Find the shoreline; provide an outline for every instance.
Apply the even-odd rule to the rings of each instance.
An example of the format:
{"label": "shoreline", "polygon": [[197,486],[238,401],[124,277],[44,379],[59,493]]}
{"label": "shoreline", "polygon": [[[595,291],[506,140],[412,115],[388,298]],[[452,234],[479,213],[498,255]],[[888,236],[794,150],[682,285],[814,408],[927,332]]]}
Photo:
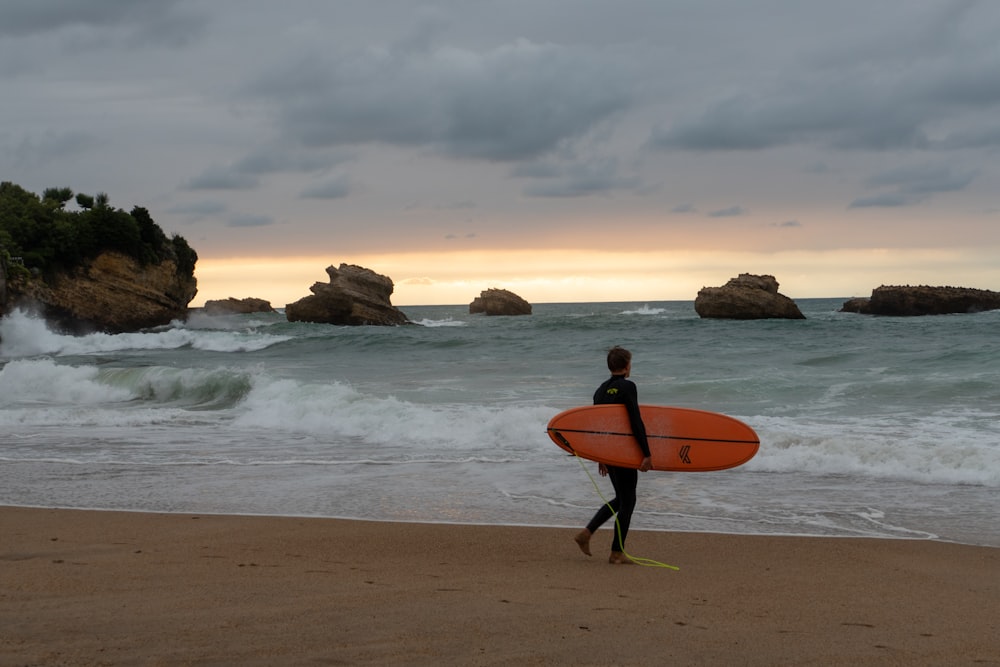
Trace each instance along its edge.
{"label": "shoreline", "polygon": [[[321,520],[383,524],[442,526],[481,528],[518,528],[569,531],[578,530],[580,526],[576,527],[556,524],[537,524],[454,522],[450,521],[365,518],[300,514],[245,513],[202,511],[186,511],[53,506],[37,505],[13,505],[0,503],[0,510],[11,509],[45,510],[79,512],[136,514],[146,515],[222,517],[302,520]],[[745,533],[710,530],[678,529],[651,527],[631,527],[632,531],[651,533],[710,535],[737,538],[796,538],[826,540],[880,540],[910,542],[936,542],[968,547],[1000,550],[1000,545],[974,543],[940,537],[906,537],[895,535],[864,535],[801,533]]]}
{"label": "shoreline", "polygon": [[679,566],[680,570],[608,564],[603,546],[612,534],[604,528],[592,538],[593,558],[582,555],[572,540],[573,528],[408,523],[317,518],[0,507],[0,662],[7,664],[348,664],[475,665],[572,664],[919,665],[1000,663],[1000,549],[929,540],[732,535],[633,530],[628,552]]}
{"label": "shoreline", "polygon": [[[580,526],[572,526],[564,524],[518,523],[500,523],[393,518],[361,518],[346,516],[308,514],[242,513],[226,511],[163,510],[143,509],[49,506],[45,505],[6,504],[0,501],[0,509],[62,510],[77,512],[115,513],[134,514],[264,518],[297,520],[299,519],[410,525],[431,525],[478,528],[500,527],[557,530],[578,530]],[[909,537],[897,535],[832,534],[784,532],[758,533],[731,532],[682,528],[651,527],[647,525],[642,527],[633,526],[632,530],[653,533],[708,535],[738,538],[760,537],[844,540],[881,540],[911,542],[937,542],[977,548],[1000,549],[1000,544],[968,542],[929,533],[932,537]]]}

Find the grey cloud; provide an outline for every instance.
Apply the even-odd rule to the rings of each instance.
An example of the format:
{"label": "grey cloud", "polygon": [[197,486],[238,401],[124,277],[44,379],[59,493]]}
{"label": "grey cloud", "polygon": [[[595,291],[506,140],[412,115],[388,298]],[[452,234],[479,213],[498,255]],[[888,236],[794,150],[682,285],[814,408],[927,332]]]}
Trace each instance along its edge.
{"label": "grey cloud", "polygon": [[622,176],[617,160],[615,159],[584,160],[564,165],[549,164],[544,168],[535,169],[518,167],[512,170],[512,174],[522,176],[528,173],[538,180],[524,187],[524,195],[532,197],[577,197],[603,193],[620,189],[633,189],[641,185],[638,177]]}
{"label": "grey cloud", "polygon": [[271,216],[254,214],[234,214],[228,219],[227,226],[232,227],[249,227],[268,226],[274,224],[274,220]]}
{"label": "grey cloud", "polygon": [[176,205],[169,208],[167,212],[173,214],[190,216],[196,218],[201,218],[215,215],[219,215],[225,212],[227,208],[225,203],[217,201],[205,200],[205,201],[185,203]]}
{"label": "grey cloud", "polygon": [[333,153],[326,151],[293,150],[286,147],[276,146],[267,146],[259,149],[239,160],[232,166],[235,172],[243,174],[264,174],[286,172],[301,172],[306,173],[319,171],[351,161],[355,156],[345,153]]}
{"label": "grey cloud", "polygon": [[[0,12],[0,36],[7,35],[21,37],[71,28],[85,28],[101,30],[105,35],[100,39],[90,40],[94,46],[119,36],[104,29],[125,29],[127,33],[123,41],[135,45],[146,43],[166,44],[179,46],[187,43],[195,36],[201,34],[205,20],[203,16],[184,7],[182,0],[88,0],[84,3],[77,0],[32,0],[28,2],[6,2]],[[79,38],[83,42],[88,40]]]}
{"label": "grey cloud", "polygon": [[849,204],[849,208],[891,207],[896,207],[907,206],[919,203],[922,199],[914,196],[898,192],[886,193],[856,199]]}
{"label": "grey cloud", "polygon": [[831,167],[826,162],[818,161],[804,166],[804,172],[812,174],[826,174],[832,171]]}
{"label": "grey cloud", "polygon": [[259,179],[254,175],[241,172],[230,167],[218,166],[211,166],[199,175],[193,178],[185,185],[185,189],[196,190],[246,190],[256,188],[259,184]]}
{"label": "grey cloud", "polygon": [[516,164],[512,167],[509,172],[512,177],[521,178],[555,178],[562,175],[562,168],[554,163],[549,161],[533,161]]}
{"label": "grey cloud", "polygon": [[46,164],[52,161],[86,153],[106,143],[90,132],[80,131],[50,131],[37,135],[24,137],[11,149],[15,165],[26,167],[33,167]]}
{"label": "grey cloud", "polygon": [[718,151],[759,150],[801,143],[819,143],[833,148],[880,150],[895,148],[926,148],[929,142],[922,124],[925,119],[918,116],[912,106],[901,105],[877,91],[816,89],[763,96],[743,95],[726,99],[705,110],[696,118],[679,121],[668,128],[655,127],[648,144],[655,149],[676,149],[696,151]]}
{"label": "grey cloud", "polygon": [[950,132],[936,144],[939,148],[953,150],[988,148],[1000,146],[1000,124],[984,123],[977,126]]}
{"label": "grey cloud", "polygon": [[463,201],[458,201],[442,205],[438,207],[441,210],[468,210],[477,208],[476,202],[465,200]]}
{"label": "grey cloud", "polygon": [[772,226],[780,228],[799,228],[803,226],[799,221],[795,220],[786,221],[777,223],[772,223]]}
{"label": "grey cloud", "polygon": [[914,13],[908,26],[887,37],[884,33],[871,38],[870,44],[844,43],[837,57],[807,58],[790,64],[780,77],[781,85],[744,86],[742,91],[724,95],[652,131],[648,144],[654,148],[698,151],[757,150],[796,144],[814,144],[841,149],[887,150],[892,149],[940,149],[949,147],[948,143],[934,138],[941,128],[985,114],[995,117],[1000,103],[1000,53],[995,49],[996,18],[976,12],[986,3],[958,3],[945,12]]}
{"label": "grey cloud", "polygon": [[349,181],[345,176],[334,180],[308,187],[302,191],[300,196],[304,198],[331,199],[337,199],[347,197],[351,191],[351,185]]}
{"label": "grey cloud", "polygon": [[849,208],[880,207],[894,207],[914,205],[926,201],[935,193],[961,191],[970,185],[976,178],[977,172],[971,170],[957,171],[946,165],[923,164],[906,166],[884,171],[872,176],[864,182],[869,189],[882,189],[887,191],[856,199],[849,204]]}
{"label": "grey cloud", "polygon": [[22,35],[26,33],[46,32],[60,29],[66,26],[85,24],[94,25],[123,23],[127,17],[150,11],[159,13],[162,7],[176,4],[176,0],[90,0],[83,2],[76,0],[32,0],[28,2],[11,2],[5,3],[0,24],[0,34]]}
{"label": "grey cloud", "polygon": [[631,103],[624,67],[612,58],[601,58],[601,53],[521,40],[489,50],[477,51],[449,48],[407,53],[376,48],[327,56],[311,53],[260,79],[247,89],[250,95],[267,99],[276,106],[283,132],[307,146],[331,146],[373,143],[431,147],[449,156],[506,161],[529,159],[549,153],[567,141],[582,137]]}
{"label": "grey cloud", "polygon": [[[265,146],[257,150],[229,165],[212,165],[188,182],[184,187],[194,190],[243,190],[257,188],[260,184],[260,176],[278,173],[311,173],[320,172],[353,159],[352,155],[341,152],[299,150],[276,146]],[[307,197],[319,196],[323,198],[332,198],[328,195],[315,194],[303,194]]]}
{"label": "grey cloud", "polygon": [[735,217],[744,215],[748,212],[742,207],[737,205],[727,208],[713,211],[708,213],[708,217],[716,218],[729,217]]}
{"label": "grey cloud", "polygon": [[432,49],[437,38],[452,22],[451,17],[442,9],[431,7],[418,7],[416,11],[417,17],[415,24],[404,36],[395,43],[394,49],[403,53],[428,52]]}
{"label": "grey cloud", "polygon": [[866,183],[871,187],[896,186],[903,192],[914,194],[926,194],[940,192],[958,191],[964,189],[974,180],[976,173],[972,171],[958,173],[948,165],[925,165],[907,166],[882,172],[867,179]]}
{"label": "grey cloud", "polygon": [[[157,202],[182,224],[205,215],[205,247],[223,247],[231,214],[243,210],[288,222],[289,236],[278,252],[293,248],[296,229],[315,224],[308,211],[354,198],[351,215],[401,226],[394,247],[417,235],[397,213],[409,201],[420,207],[420,218],[448,225],[420,242],[466,231],[458,220],[471,216],[482,232],[497,220],[516,226],[521,213],[539,221],[544,210],[586,208],[589,197],[614,195],[623,215],[636,208],[660,212],[659,224],[702,221],[710,234],[734,200],[763,220],[758,228],[799,244],[791,215],[774,213],[793,199],[799,216],[809,212],[810,244],[843,237],[829,221],[847,206],[905,206],[935,198],[955,220],[987,207],[996,184],[995,147],[1000,146],[1000,3],[953,0],[877,3],[764,0],[765,9],[744,0],[601,3],[542,2],[478,3],[444,0],[427,11],[406,0],[335,3],[310,0],[276,3],[263,0],[10,0],[0,3],[0,72],[7,95],[0,107],[0,166],[34,189],[63,184],[102,189],[122,200]],[[951,173],[875,174],[883,167],[915,160],[952,165]],[[387,238],[359,225],[357,247],[379,248]],[[449,202],[477,201],[483,212],[443,211]],[[190,38],[190,47],[166,53],[156,46]],[[642,151],[648,139],[663,152]],[[270,222],[237,217],[237,224]],[[151,48],[132,48],[146,36]],[[720,153],[690,156],[686,150]]]}

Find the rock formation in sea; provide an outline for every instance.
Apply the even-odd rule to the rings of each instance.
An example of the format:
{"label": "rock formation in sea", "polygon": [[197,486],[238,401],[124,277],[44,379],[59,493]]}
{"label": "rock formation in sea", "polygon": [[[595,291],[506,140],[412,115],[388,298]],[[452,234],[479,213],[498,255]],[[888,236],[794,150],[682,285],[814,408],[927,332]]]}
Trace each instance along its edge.
{"label": "rock formation in sea", "polygon": [[38,279],[22,279],[15,287],[8,279],[5,302],[0,303],[0,314],[18,308],[35,313],[63,331],[78,334],[100,331],[111,333],[129,332],[169,324],[172,320],[185,318],[189,303],[197,293],[197,282],[194,276],[179,270],[173,258],[145,265],[119,252],[106,251],[68,272],[48,276],[45,281]]}
{"label": "rock formation in sea", "polygon": [[207,300],[203,308],[204,313],[210,315],[241,314],[246,314],[262,312],[275,312],[269,301],[257,298],[250,297],[242,299],[237,299],[233,297],[220,300]]}
{"label": "rock formation in sea", "polygon": [[484,314],[490,316],[505,316],[528,315],[532,314],[532,306],[524,299],[508,290],[492,288],[484,291],[470,303],[469,314]]}
{"label": "rock formation in sea", "polygon": [[703,318],[738,319],[767,319],[771,318],[790,319],[806,319],[795,302],[788,297],[778,293],[778,283],[772,275],[741,274],[721,287],[705,287],[700,290],[695,301],[695,311]]}
{"label": "rock formation in sea", "polygon": [[870,298],[856,298],[846,301],[841,308],[841,312],[891,316],[912,316],[969,313],[1000,309],[1000,292],[969,288],[946,286],[942,287],[920,286],[881,286],[873,290]]}
{"label": "rock formation in sea", "polygon": [[405,315],[391,304],[390,297],[395,287],[391,279],[363,267],[343,263],[337,268],[330,266],[325,270],[331,279],[329,283],[316,283],[309,289],[313,294],[285,306],[285,312],[287,320],[340,325],[380,325],[391,326],[411,323]]}

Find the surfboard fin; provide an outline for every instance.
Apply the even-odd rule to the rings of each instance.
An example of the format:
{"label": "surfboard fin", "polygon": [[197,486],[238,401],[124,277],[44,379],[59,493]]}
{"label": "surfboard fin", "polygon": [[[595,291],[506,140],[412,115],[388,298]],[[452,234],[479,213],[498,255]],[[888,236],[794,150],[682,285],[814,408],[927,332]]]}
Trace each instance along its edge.
{"label": "surfboard fin", "polygon": [[551,431],[552,435],[556,438],[563,447],[575,455],[575,450],[566,438],[559,431]]}

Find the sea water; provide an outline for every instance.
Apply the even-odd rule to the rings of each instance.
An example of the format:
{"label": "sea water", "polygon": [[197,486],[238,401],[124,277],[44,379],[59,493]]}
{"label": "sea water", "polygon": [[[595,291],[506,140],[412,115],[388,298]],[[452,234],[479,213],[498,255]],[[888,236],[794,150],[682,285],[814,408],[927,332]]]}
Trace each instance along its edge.
{"label": "sea water", "polygon": [[639,503],[633,526],[644,530],[936,539],[1000,547],[1000,311],[919,318],[871,317],[837,312],[844,299],[798,300],[807,320],[700,320],[690,302],[535,304],[533,315],[516,317],[469,316],[467,306],[402,307],[416,326],[346,327],[288,322],[281,313],[210,317],[196,312],[189,320],[141,333],[71,337],[52,332],[41,320],[17,310],[0,320],[0,504],[146,511],[336,517],[377,520],[580,527],[612,490],[593,464],[568,456],[545,435],[547,420],[564,409],[591,403],[593,391],[607,376],[605,351],[617,343],[633,351],[633,375],[642,403],[691,407],[728,414],[750,424],[762,439],[758,455],[740,468],[710,473],[647,473],[640,476]]}

